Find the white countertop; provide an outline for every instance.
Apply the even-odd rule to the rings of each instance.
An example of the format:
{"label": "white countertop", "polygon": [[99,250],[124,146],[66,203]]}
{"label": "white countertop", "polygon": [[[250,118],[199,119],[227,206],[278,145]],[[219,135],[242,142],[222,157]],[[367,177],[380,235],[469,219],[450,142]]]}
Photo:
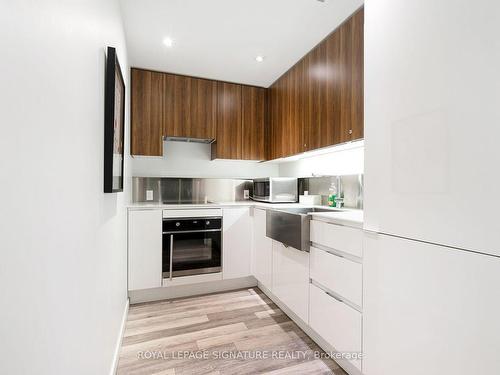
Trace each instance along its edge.
{"label": "white countertop", "polygon": [[256,202],[250,201],[239,201],[237,202],[221,202],[201,204],[173,204],[151,203],[142,202],[140,203],[132,203],[128,205],[128,208],[132,210],[137,209],[175,209],[212,208],[216,208],[244,206],[255,206]]}
{"label": "white countertop", "polygon": [[[152,209],[187,209],[237,207],[246,206],[267,209],[279,208],[308,207],[329,208],[325,206],[314,206],[295,203],[271,203],[259,202],[248,200],[250,201],[225,202],[221,202],[202,204],[171,204],[149,203],[132,203],[128,205],[129,210]],[[313,219],[330,222],[342,225],[359,228],[363,228],[363,210],[355,209],[343,208],[342,211],[338,211],[332,208],[332,212],[313,212],[309,215],[312,215]]]}

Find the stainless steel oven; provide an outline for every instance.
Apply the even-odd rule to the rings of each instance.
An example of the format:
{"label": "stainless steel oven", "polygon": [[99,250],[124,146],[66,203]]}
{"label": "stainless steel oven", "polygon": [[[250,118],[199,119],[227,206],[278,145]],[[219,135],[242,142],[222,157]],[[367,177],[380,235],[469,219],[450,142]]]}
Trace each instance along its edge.
{"label": "stainless steel oven", "polygon": [[282,203],[297,202],[298,182],[298,178],[282,177],[273,177],[271,178],[261,178],[253,180],[253,194],[252,199],[256,201],[260,201],[274,203]]}
{"label": "stainless steel oven", "polygon": [[222,272],[222,216],[194,216],[192,217],[164,217],[163,222],[163,259],[162,263],[163,277],[171,279],[175,277]]}

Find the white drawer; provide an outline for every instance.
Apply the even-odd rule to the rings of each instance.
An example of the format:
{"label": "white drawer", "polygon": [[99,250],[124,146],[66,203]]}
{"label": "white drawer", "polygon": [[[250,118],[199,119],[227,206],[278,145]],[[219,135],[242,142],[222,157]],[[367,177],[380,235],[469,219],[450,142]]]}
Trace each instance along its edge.
{"label": "white drawer", "polygon": [[311,246],[310,259],[310,277],[315,281],[360,307],[362,306],[362,265],[353,261]]}
{"label": "white drawer", "polygon": [[[309,323],[312,329],[315,331],[338,352],[348,354],[355,353],[360,353],[362,349],[361,339],[362,335],[361,329],[362,325],[362,316],[359,312],[342,302],[340,302],[319,288],[310,283],[310,308]],[[352,364],[361,370],[361,359],[349,359]]]}
{"label": "white drawer", "polygon": [[351,254],[358,257],[362,258],[362,230],[358,229],[315,220],[311,221],[310,235],[311,241],[318,244],[334,249]]}

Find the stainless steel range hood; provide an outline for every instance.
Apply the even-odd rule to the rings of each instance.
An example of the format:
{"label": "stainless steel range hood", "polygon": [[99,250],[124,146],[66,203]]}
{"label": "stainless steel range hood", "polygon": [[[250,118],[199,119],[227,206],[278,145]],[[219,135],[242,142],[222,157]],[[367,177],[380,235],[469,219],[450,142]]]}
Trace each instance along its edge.
{"label": "stainless steel range hood", "polygon": [[184,142],[199,143],[206,144],[210,144],[214,142],[214,139],[191,138],[186,137],[164,137],[164,140],[169,141]]}

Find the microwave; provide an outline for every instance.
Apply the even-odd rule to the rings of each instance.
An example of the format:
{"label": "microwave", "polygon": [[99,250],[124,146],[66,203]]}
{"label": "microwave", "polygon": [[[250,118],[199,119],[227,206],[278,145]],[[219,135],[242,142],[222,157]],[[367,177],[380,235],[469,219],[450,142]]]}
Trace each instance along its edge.
{"label": "microwave", "polygon": [[298,178],[282,177],[273,177],[271,178],[261,178],[253,180],[253,193],[252,200],[273,203],[284,203],[297,202],[298,188]]}

